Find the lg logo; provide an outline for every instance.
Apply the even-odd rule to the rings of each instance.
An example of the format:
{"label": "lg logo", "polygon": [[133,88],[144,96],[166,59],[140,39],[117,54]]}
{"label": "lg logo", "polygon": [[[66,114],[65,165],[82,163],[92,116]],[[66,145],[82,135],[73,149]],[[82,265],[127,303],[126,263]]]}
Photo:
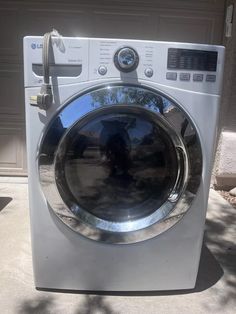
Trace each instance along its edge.
{"label": "lg logo", "polygon": [[36,49],[36,48],[40,49],[44,46],[41,44],[32,43],[31,46],[32,49]]}

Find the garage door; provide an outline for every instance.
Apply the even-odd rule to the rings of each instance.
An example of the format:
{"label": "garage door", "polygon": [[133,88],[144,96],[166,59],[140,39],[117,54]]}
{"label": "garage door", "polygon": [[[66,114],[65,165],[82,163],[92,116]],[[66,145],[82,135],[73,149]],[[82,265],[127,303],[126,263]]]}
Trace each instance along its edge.
{"label": "garage door", "polygon": [[71,0],[63,1],[0,1],[0,36],[1,40],[0,53],[0,175],[23,175],[27,174],[26,160],[23,79],[22,48],[22,38],[26,35],[41,35],[54,27],[64,36],[87,36],[92,37],[135,38],[155,40],[180,41],[201,43],[220,44],[222,39],[224,12],[224,0],[164,0],[133,0],[121,1],[117,0],[107,1],[76,1]]}

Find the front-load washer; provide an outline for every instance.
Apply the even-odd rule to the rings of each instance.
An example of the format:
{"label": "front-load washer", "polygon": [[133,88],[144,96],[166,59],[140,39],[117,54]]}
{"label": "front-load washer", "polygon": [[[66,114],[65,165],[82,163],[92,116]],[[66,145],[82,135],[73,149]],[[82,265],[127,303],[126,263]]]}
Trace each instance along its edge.
{"label": "front-load washer", "polygon": [[86,291],[141,291],[187,289],[195,287],[201,250],[216,135],[224,59],[224,48],[220,46],[167,42],[109,39],[71,38],[52,38],[49,73],[52,87],[53,102],[44,108],[32,105],[32,99],[39,94],[43,79],[42,50],[43,37],[24,37],[24,50],[25,95],[31,231],[35,285],[39,289],[64,289]]}

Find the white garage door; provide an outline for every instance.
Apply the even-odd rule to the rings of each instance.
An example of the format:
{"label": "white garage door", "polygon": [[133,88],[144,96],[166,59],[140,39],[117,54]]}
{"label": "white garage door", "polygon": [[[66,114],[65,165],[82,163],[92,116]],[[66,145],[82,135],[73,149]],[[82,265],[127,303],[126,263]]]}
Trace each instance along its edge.
{"label": "white garage door", "polygon": [[63,36],[79,36],[125,38],[133,38],[192,42],[218,44],[222,42],[224,11],[224,0],[145,0],[131,0],[121,1],[117,0],[91,1],[75,1],[71,0],[63,1],[0,1],[0,36],[1,40],[0,51],[0,175],[8,174],[13,175],[26,175],[24,108],[22,50],[22,38],[26,35],[41,35],[55,27]]}

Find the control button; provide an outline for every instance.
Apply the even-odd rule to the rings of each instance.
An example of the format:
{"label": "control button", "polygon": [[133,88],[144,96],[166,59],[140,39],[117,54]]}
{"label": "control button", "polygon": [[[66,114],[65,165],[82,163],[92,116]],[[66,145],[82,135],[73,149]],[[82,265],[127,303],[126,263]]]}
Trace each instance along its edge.
{"label": "control button", "polygon": [[101,75],[105,75],[107,72],[107,68],[104,66],[99,66],[98,71],[99,74]]}
{"label": "control button", "polygon": [[183,81],[190,81],[190,73],[180,73],[180,80]]}
{"label": "control button", "polygon": [[209,82],[215,82],[216,80],[216,75],[208,75],[210,74],[206,75],[206,81]]}
{"label": "control button", "polygon": [[136,51],[132,48],[128,47],[125,47],[120,49],[115,53],[114,58],[114,62],[117,69],[123,72],[129,72],[134,71],[137,67],[139,63],[139,57]]}
{"label": "control button", "polygon": [[193,74],[193,81],[195,81],[199,82],[203,81],[203,74]]}
{"label": "control button", "polygon": [[151,77],[153,76],[153,69],[151,68],[146,68],[144,72],[145,76],[150,78]]}
{"label": "control button", "polygon": [[169,80],[177,80],[177,73],[175,72],[167,72],[166,75],[166,79]]}

